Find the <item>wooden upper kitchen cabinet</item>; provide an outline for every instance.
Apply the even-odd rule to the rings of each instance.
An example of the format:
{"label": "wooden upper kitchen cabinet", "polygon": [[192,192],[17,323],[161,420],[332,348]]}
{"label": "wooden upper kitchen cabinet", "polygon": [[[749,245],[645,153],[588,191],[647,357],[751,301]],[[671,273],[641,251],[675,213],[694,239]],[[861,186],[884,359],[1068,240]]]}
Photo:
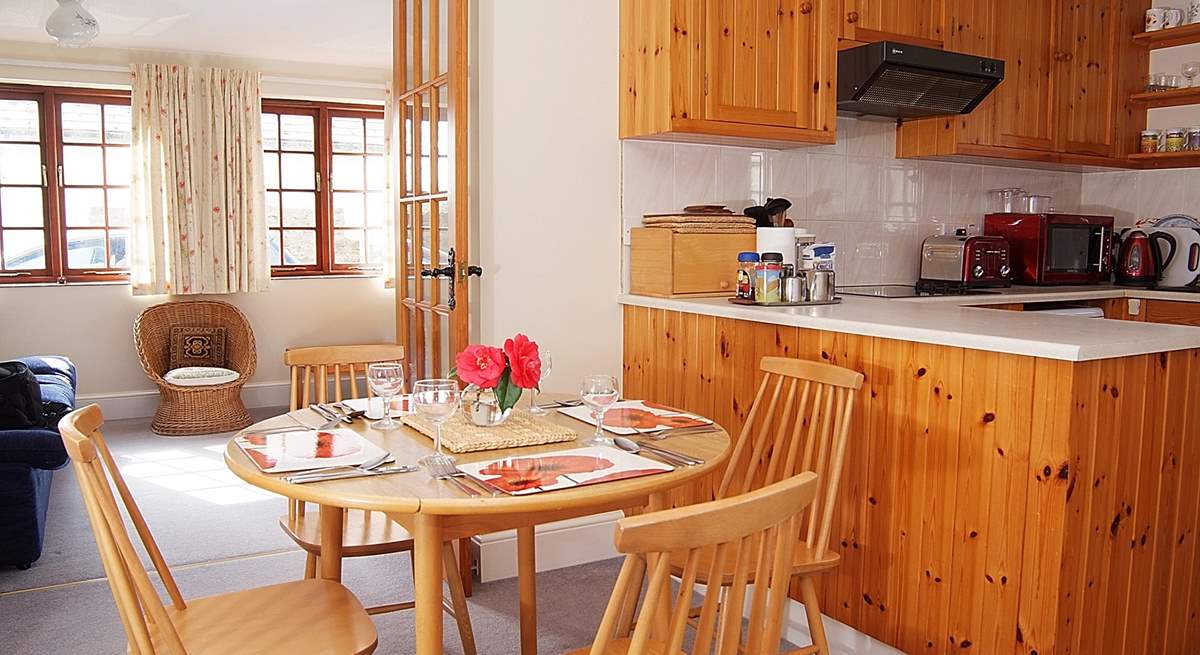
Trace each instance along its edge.
{"label": "wooden upper kitchen cabinet", "polygon": [[844,44],[843,47],[884,40],[892,40],[941,49],[943,43],[943,30],[945,22],[944,0],[843,0],[840,21],[840,35],[843,39],[857,43]]}
{"label": "wooden upper kitchen cabinet", "polygon": [[[1128,96],[1139,89],[1148,65],[1146,51],[1130,39],[1143,28],[1145,2],[1141,0],[1028,0],[1018,9],[1009,4],[983,0],[946,0],[948,26],[946,48],[1005,60],[1005,79],[982,106],[970,115],[904,122],[898,130],[897,155],[901,157],[951,156],[984,157],[1074,165],[1129,166],[1124,157],[1137,147],[1137,135],[1145,123],[1145,108],[1128,103]],[[962,38],[961,30],[967,30],[968,38]]]}
{"label": "wooden upper kitchen cabinet", "polygon": [[836,126],[836,53],[840,0],[621,0],[620,69],[620,136],[745,145],[787,146],[803,143],[834,143]]}

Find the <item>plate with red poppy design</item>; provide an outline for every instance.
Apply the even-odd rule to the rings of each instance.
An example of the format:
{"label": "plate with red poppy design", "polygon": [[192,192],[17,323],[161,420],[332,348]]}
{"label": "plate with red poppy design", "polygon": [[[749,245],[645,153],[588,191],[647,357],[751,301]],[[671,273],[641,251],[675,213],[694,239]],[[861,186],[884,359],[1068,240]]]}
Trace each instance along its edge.
{"label": "plate with red poppy design", "polygon": [[[621,435],[634,435],[676,428],[702,427],[714,424],[713,420],[651,401],[625,400],[613,404],[606,412],[604,418],[604,429],[610,432]],[[579,406],[558,408],[559,412],[594,426],[596,422],[589,407]]]}
{"label": "plate with red poppy design", "polygon": [[463,464],[458,467],[477,480],[507,494],[523,495],[651,475],[673,470],[672,466],[608,446],[593,446],[522,457],[513,457]]}
{"label": "plate with red poppy design", "polygon": [[237,437],[233,440],[259,469],[267,473],[279,473],[340,467],[355,466],[375,460],[387,452],[355,432],[345,429],[315,430],[299,428],[295,431],[274,432],[267,434],[250,432]]}

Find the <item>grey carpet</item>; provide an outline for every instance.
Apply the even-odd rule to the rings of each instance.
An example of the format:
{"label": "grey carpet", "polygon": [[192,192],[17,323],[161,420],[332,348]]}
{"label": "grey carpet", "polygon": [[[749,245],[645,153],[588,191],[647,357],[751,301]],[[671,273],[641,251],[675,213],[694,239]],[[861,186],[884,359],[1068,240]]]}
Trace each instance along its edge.
{"label": "grey carpet", "polygon": [[[146,419],[108,422],[104,434],[186,598],[197,597],[297,579],[303,570],[303,556],[275,525],[284,508],[283,500],[246,486],[225,470],[220,453],[229,435],[182,439],[158,437],[149,432]],[[124,636],[98,556],[73,472],[69,467],[55,473],[49,511],[46,550],[31,570],[0,569],[0,626],[4,653],[116,654],[125,652]],[[619,560],[612,560],[539,574],[539,651],[549,655],[590,644],[619,568]],[[477,585],[469,606],[481,655],[519,652],[518,596],[516,579]],[[368,606],[412,598],[412,580],[405,554],[346,560],[344,581]],[[401,612],[374,617],[379,630],[380,654],[413,653],[413,613]],[[447,617],[445,628],[446,653],[461,654],[455,623]],[[256,420],[277,414],[279,410],[258,410]]]}

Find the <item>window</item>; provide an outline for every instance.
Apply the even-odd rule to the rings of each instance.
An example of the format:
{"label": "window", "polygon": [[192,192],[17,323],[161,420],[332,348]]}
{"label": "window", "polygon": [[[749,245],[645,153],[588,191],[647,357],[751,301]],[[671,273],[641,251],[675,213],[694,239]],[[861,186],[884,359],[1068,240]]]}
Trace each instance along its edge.
{"label": "window", "polygon": [[0,282],[126,280],[128,266],[130,105],[128,92],[0,86]]}
{"label": "window", "polygon": [[[130,229],[130,169],[131,116],[129,92],[12,85],[0,85],[0,283],[128,280]],[[387,172],[382,107],[290,101],[263,101],[262,125],[269,255],[275,276],[380,273],[385,257],[387,206],[385,190]]]}
{"label": "window", "polygon": [[385,253],[386,196],[386,169],[383,110],[373,107],[264,100],[262,121],[267,217],[269,231],[268,252],[275,276],[377,272],[382,269]]}

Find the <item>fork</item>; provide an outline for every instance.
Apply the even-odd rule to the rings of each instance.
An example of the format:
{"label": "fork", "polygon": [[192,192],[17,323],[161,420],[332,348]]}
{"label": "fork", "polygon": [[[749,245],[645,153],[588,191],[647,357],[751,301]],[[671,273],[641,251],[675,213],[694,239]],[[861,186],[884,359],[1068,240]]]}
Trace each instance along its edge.
{"label": "fork", "polygon": [[458,477],[466,477],[466,473],[456,467],[450,459],[442,457],[433,457],[428,462],[431,476],[437,480],[446,480],[452,483],[465,493],[473,497],[477,497],[483,495],[480,491],[459,480]]}

